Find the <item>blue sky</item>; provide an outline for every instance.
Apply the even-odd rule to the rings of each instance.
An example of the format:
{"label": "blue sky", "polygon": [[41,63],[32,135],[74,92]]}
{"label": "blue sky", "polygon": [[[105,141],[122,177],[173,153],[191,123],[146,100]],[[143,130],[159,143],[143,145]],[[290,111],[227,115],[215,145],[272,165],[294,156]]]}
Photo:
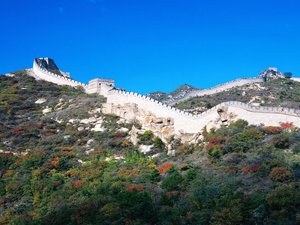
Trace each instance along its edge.
{"label": "blue sky", "polygon": [[74,79],[85,82],[96,77],[114,78],[118,87],[122,87],[130,91],[145,93],[159,90],[164,91],[170,91],[185,83],[198,87],[205,88],[240,77],[256,76],[260,72],[269,66],[278,67],[282,72],[291,71],[295,75],[300,75],[300,0],[295,0],[109,0],[1,0],[0,13],[0,74],[32,66],[33,57],[53,57],[62,70],[69,71]]}

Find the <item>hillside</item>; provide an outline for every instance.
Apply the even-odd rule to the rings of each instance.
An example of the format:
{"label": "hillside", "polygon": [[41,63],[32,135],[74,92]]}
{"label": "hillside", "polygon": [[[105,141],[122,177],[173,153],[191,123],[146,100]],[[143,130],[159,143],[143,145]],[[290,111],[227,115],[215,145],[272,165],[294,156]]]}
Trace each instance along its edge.
{"label": "hillside", "polygon": [[186,94],[196,90],[202,90],[189,85],[185,84],[180,86],[173,91],[169,93],[161,92],[160,91],[147,94],[147,96],[151,97],[152,98],[161,102],[172,102],[178,100],[176,99],[180,99],[186,95]]}
{"label": "hillside", "polygon": [[278,106],[283,107],[299,109],[300,107],[300,82],[282,78],[283,79],[273,79],[266,81],[268,82],[249,84],[232,88],[229,90],[214,94],[191,98],[185,101],[177,103],[175,107],[197,114],[223,102],[230,101],[238,101],[242,102],[256,105],[278,107]]}
{"label": "hillside", "polygon": [[178,139],[170,139],[168,143],[164,143],[149,130],[143,130],[139,124],[128,123],[119,117],[102,114],[101,109],[105,98],[95,94],[89,95],[78,89],[66,86],[60,86],[43,81],[38,81],[26,75],[26,71],[20,71],[11,76],[0,76],[0,122],[0,224],[216,224],[299,224],[300,218],[300,157],[300,131],[289,123],[283,123],[277,127],[249,126],[246,121],[239,120],[228,126],[202,132],[202,137],[197,144],[182,144]]}

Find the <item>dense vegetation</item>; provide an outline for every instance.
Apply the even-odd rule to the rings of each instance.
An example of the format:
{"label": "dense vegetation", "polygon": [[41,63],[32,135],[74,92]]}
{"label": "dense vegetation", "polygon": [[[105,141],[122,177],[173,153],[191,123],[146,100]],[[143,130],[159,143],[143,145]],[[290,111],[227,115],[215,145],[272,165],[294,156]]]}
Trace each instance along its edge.
{"label": "dense vegetation", "polygon": [[[196,144],[183,144],[176,140],[172,140],[172,146],[177,150],[174,157],[167,156],[165,144],[149,130],[138,136],[138,145],[133,145],[129,140],[129,130],[140,125],[123,123],[115,116],[103,115],[97,111],[97,116],[103,118],[104,131],[91,131],[87,124],[83,125],[71,123],[69,119],[83,119],[103,103],[103,97],[83,94],[80,90],[63,86],[58,86],[30,78],[22,72],[14,77],[0,76],[0,95],[1,99],[0,112],[0,177],[0,224],[126,224],[211,224],[215,225],[256,224],[300,224],[300,131],[290,123],[282,123],[275,127],[259,127],[249,126],[246,121],[240,120],[217,130],[203,131],[203,140]],[[139,144],[152,144],[160,156],[155,158],[150,155],[141,154],[138,150]],[[34,103],[40,98],[45,98],[47,106],[54,110],[46,115],[42,112],[45,105]]]}
{"label": "dense vegetation", "polygon": [[211,95],[196,97],[178,103],[175,107],[197,113],[204,111],[210,108],[223,102],[230,101],[238,101],[246,103],[258,103],[263,106],[270,106],[279,107],[277,106],[300,109],[300,83],[289,79],[271,79],[266,82],[241,86],[242,87],[236,87],[226,91]]}

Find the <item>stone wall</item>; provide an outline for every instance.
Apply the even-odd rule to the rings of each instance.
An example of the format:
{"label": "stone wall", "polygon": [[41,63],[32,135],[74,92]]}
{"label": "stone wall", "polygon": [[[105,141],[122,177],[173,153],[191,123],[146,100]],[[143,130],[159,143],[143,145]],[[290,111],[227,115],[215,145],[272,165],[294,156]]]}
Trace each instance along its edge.
{"label": "stone wall", "polygon": [[[172,118],[174,122],[174,127],[175,133],[199,133],[203,128],[209,124],[212,126],[219,123],[221,118],[218,113],[218,109],[223,106],[226,106],[228,110],[228,114],[235,116],[237,118],[248,120],[252,124],[261,124],[278,126],[280,122],[292,122],[300,128],[300,110],[278,107],[264,107],[260,106],[256,107],[239,102],[225,102],[214,107],[198,115],[193,115],[180,110],[157,101],[143,95],[130,92],[119,91],[111,90],[107,96],[107,103],[119,105],[121,106],[128,103],[132,103],[136,104],[138,108],[148,111],[159,117]],[[119,116],[123,116],[119,114]]]}
{"label": "stone wall", "polygon": [[263,82],[263,80],[259,78],[242,78],[238,79],[221,84],[208,89],[199,90],[193,91],[189,93],[182,98],[181,99],[177,99],[174,101],[165,102],[169,105],[173,105],[179,102],[184,101],[192,97],[200,96],[209,95],[217,93],[228,90],[234,87],[242,86],[246,84],[250,84],[259,82]]}
{"label": "stone wall", "polygon": [[75,87],[77,86],[81,86],[85,88],[86,86],[85,84],[71,79],[60,75],[58,75],[47,70],[39,65],[36,59],[34,59],[33,68],[32,70],[35,75],[39,77],[39,78],[50,82],[55,83],[59,85],[67,85]]}
{"label": "stone wall", "polygon": [[[271,107],[253,106],[238,102],[225,102],[210,109],[200,114],[195,115],[182,111],[171,106],[157,101],[146,96],[131,92],[127,92],[119,90],[113,89],[113,84],[111,80],[107,80],[108,84],[107,87],[101,87],[102,83],[97,79],[93,80],[87,85],[59,75],[50,72],[38,65],[37,61],[34,59],[33,70],[34,74],[41,79],[61,85],[81,86],[85,89],[87,93],[96,93],[104,95],[107,99],[105,113],[112,113],[124,118],[133,120],[139,117],[139,121],[145,122],[148,127],[152,126],[150,122],[146,118],[153,120],[156,127],[159,127],[160,121],[172,121],[167,125],[176,135],[191,134],[197,134],[205,127],[216,127],[226,120],[243,119],[247,120],[251,124],[261,124],[278,126],[280,122],[292,122],[298,127],[300,127],[300,110],[277,107]],[[238,79],[209,89],[193,92],[183,98],[187,99],[191,97],[217,93],[234,87],[263,81],[261,79],[253,78],[248,79]],[[226,112],[222,112],[220,116],[220,108],[225,109],[226,107]]]}

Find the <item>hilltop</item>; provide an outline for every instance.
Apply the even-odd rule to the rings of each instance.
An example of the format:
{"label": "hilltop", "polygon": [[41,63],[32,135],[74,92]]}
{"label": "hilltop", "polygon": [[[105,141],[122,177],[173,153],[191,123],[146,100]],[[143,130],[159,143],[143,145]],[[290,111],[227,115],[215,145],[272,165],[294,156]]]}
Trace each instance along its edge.
{"label": "hilltop", "polygon": [[186,84],[180,86],[173,91],[169,93],[161,92],[160,91],[147,94],[149,97],[162,102],[172,102],[182,98],[188,94],[189,93],[196,90],[201,90],[201,89],[193,87],[193,86]]}
{"label": "hilltop", "polygon": [[281,78],[277,79],[273,79],[266,82],[256,83],[252,84],[248,84],[241,86],[232,88],[228,90],[219,93],[190,98],[190,99],[177,103],[175,107],[197,114],[207,110],[223,102],[230,101],[238,101],[242,102],[256,106],[285,107],[289,108],[300,109],[300,83],[290,79]]}

